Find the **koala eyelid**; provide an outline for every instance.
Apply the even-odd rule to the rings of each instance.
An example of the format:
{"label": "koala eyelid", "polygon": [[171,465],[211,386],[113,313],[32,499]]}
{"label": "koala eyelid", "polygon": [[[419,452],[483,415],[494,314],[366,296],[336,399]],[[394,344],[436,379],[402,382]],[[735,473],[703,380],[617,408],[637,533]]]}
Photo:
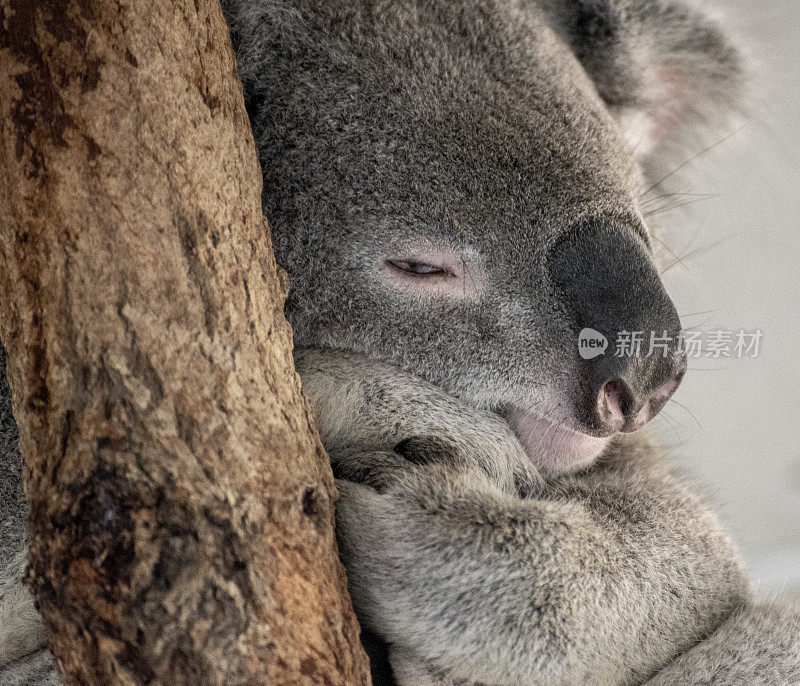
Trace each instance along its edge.
{"label": "koala eyelid", "polygon": [[424,278],[428,277],[443,276],[451,277],[456,275],[452,271],[444,267],[417,260],[397,260],[389,259],[385,262],[393,268],[397,270],[415,277],[419,277]]}

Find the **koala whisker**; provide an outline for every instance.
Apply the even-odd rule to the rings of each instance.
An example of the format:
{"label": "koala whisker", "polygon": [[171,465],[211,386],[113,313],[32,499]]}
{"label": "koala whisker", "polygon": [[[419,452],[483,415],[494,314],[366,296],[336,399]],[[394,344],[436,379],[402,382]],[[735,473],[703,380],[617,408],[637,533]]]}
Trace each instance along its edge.
{"label": "koala whisker", "polygon": [[664,193],[654,196],[651,198],[640,198],[640,203],[643,207],[668,198],[679,198],[689,197],[702,199],[719,197],[722,194],[714,193],[693,193],[682,191],[674,191],[672,192]]}
{"label": "koala whisker", "polygon": [[[737,236],[734,236],[727,236],[711,243],[694,249],[682,256],[679,262],[684,263],[687,258],[694,257],[702,254],[707,251],[715,249],[722,245],[727,243]],[[662,276],[673,268],[678,263],[674,262],[667,266],[660,273]]]}
{"label": "koala whisker", "polygon": [[731,132],[696,153],[665,175],[661,177],[654,182],[643,191],[642,195],[645,195],[655,189],[661,187],[663,183],[672,177],[680,171],[709,152],[730,139],[739,133],[745,128],[746,124],[742,124]]}
{"label": "koala whisker", "polygon": [[676,405],[685,411],[691,418],[697,426],[700,429],[704,428],[702,424],[697,417],[694,412],[692,412],[689,408],[672,398],[670,402],[674,403]]}
{"label": "koala whisker", "polygon": [[679,259],[678,255],[665,241],[655,234],[651,232],[651,237],[657,242],[675,259]]}
{"label": "koala whisker", "polygon": [[710,197],[717,197],[712,195],[695,198],[681,202],[665,203],[662,205],[654,208],[643,213],[643,216],[648,217],[656,216],[658,215],[667,213],[706,200]]}
{"label": "koala whisker", "polygon": [[[658,419],[667,426],[674,437],[677,445],[685,444],[685,440],[680,430],[680,424],[671,414],[667,412],[665,407],[660,414]],[[663,417],[663,420],[660,418]]]}

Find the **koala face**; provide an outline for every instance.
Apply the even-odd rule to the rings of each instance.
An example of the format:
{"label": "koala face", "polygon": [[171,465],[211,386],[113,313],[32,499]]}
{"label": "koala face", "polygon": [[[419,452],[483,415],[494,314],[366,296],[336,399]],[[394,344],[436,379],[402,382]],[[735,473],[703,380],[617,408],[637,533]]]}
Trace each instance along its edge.
{"label": "koala face", "polygon": [[[675,345],[681,324],[652,264],[649,232],[637,203],[648,161],[637,155],[624,122],[635,121],[641,151],[658,149],[657,134],[680,119],[677,112],[649,116],[661,96],[627,93],[625,98],[592,73],[601,59],[592,54],[581,61],[568,43],[576,30],[590,31],[565,9],[581,3],[521,6],[508,2],[247,2],[227,7],[264,174],[264,209],[271,226],[276,259],[288,271],[291,287],[286,309],[298,345],[352,350],[416,373],[464,400],[507,417],[538,466],[554,472],[578,468],[594,459],[614,432],[635,430],[657,413],[680,382],[686,363]],[[616,357],[612,345],[619,331],[650,331],[673,339],[665,354]],[[578,334],[589,327],[611,342],[605,354],[586,360],[578,352]],[[611,3],[592,3],[596,14],[583,16],[600,34],[618,18]],[[688,83],[682,86],[694,116],[699,111]]]}

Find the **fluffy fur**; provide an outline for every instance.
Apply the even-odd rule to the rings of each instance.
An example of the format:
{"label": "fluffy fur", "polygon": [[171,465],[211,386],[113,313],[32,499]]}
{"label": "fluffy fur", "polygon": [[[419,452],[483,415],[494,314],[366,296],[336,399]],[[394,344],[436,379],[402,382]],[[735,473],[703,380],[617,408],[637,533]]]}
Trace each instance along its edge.
{"label": "fluffy fur", "polygon": [[[419,375],[469,404],[505,415],[513,407],[534,408],[539,417],[580,430],[573,408],[584,366],[575,353],[576,327],[552,270],[556,246],[592,227],[622,248],[625,241],[639,245],[645,263],[650,239],[637,199],[647,186],[630,138],[654,160],[686,138],[675,127],[702,120],[726,121],[738,99],[743,70],[737,51],[709,18],[677,1],[629,3],[607,1],[527,3],[505,1],[333,0],[329,2],[250,0],[225,2],[264,175],[264,211],[270,222],[276,257],[289,274],[291,286],[287,310],[298,345],[352,350]],[[387,258],[449,262],[455,274],[446,297],[432,297],[404,283],[385,266]],[[608,249],[597,272],[610,275],[633,267]],[[657,109],[651,91],[660,93],[658,114],[677,124],[640,126]],[[642,293],[641,308],[652,306],[650,293]]]}
{"label": "fluffy fur", "polygon": [[524,454],[507,425],[452,398],[443,399],[440,389],[393,368],[334,351],[305,351],[296,362],[324,442],[328,446],[340,490],[337,520],[341,556],[347,567],[351,595],[363,627],[388,641],[394,678],[402,686],[476,684],[640,684],[667,665],[652,684],[795,684],[800,678],[799,612],[754,605],[737,553],[711,511],[662,464],[657,449],[640,435],[618,439],[595,467],[579,474],[535,480],[518,458]]}
{"label": "fluffy fur", "polygon": [[41,646],[44,641],[44,635],[39,618],[34,605],[34,600],[28,589],[20,583],[27,563],[27,550],[23,549],[12,556],[7,566],[4,565],[3,574],[0,578],[0,615],[3,619],[0,629],[0,666],[29,654]]}
{"label": "fluffy fur", "polygon": [[[639,181],[617,127],[577,60],[539,15],[502,2],[308,2],[227,2],[249,109],[264,172],[264,208],[271,227],[276,257],[289,274],[291,286],[287,310],[298,345],[349,349],[410,370],[476,407],[491,409],[510,404],[539,407],[542,414],[565,422],[574,371],[574,335],[547,272],[549,251],[569,229],[596,218],[630,236],[644,231],[635,198]],[[384,259],[420,252],[449,253],[460,268],[461,300],[407,297],[384,270]]]}
{"label": "fluffy fur", "polygon": [[783,607],[777,604],[764,602],[742,606],[708,639],[700,643],[678,658],[649,682],[646,686],[671,686],[679,684],[732,686],[742,684],[764,686],[800,684],[800,610]]}
{"label": "fluffy fur", "polygon": [[699,11],[696,3],[667,0],[574,0],[523,0],[525,5],[544,9],[557,31],[572,47],[634,148],[634,154],[650,178],[658,180],[669,168],[685,161],[687,155],[700,150],[708,136],[717,136],[745,113],[748,73],[741,56],[741,49],[706,11]]}
{"label": "fluffy fur", "polygon": [[21,474],[21,462],[18,447],[18,434],[11,410],[10,393],[5,374],[5,351],[0,344],[0,686],[49,686],[56,683],[52,658],[48,652],[41,649],[44,643],[44,632],[30,592],[22,583],[27,557],[27,509],[25,504]]}

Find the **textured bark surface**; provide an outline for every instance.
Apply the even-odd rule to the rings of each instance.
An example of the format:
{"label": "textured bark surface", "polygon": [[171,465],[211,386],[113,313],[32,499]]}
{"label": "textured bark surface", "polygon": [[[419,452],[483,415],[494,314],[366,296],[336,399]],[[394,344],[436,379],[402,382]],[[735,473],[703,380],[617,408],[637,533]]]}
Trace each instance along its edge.
{"label": "textured bark surface", "polygon": [[226,28],[217,0],[122,0],[118,2],[2,0],[0,10],[0,334],[5,345],[31,506],[31,569],[28,576],[49,630],[49,643],[67,683],[226,684],[367,683],[366,665],[333,538],[333,478],[298,386],[291,359],[291,332],[281,313],[286,285],[275,265],[260,205],[261,178]]}

